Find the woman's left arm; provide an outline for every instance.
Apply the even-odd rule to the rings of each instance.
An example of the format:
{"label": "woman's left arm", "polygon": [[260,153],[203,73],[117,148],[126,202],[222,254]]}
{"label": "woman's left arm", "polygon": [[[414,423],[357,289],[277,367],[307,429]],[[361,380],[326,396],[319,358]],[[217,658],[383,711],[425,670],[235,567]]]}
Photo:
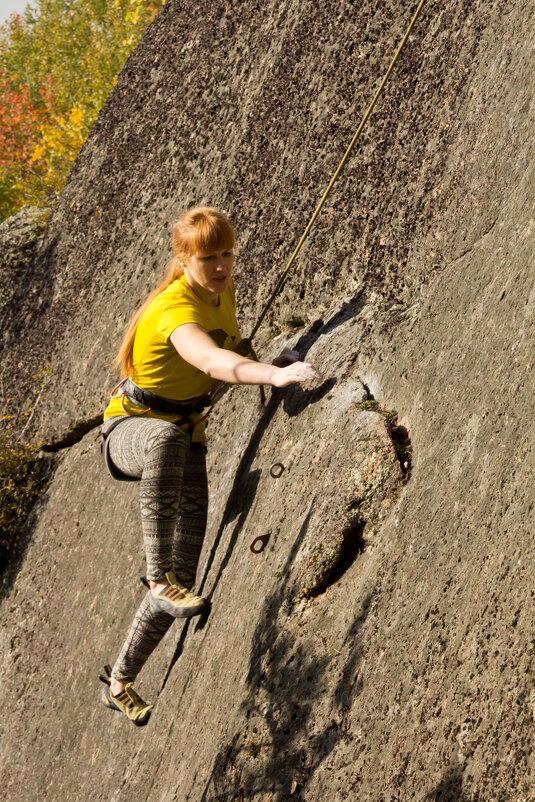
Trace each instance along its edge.
{"label": "woman's left arm", "polygon": [[231,383],[244,384],[262,384],[283,387],[293,383],[321,380],[321,375],[313,365],[298,361],[292,361],[283,367],[253,361],[232,351],[220,348],[208,334],[198,324],[188,323],[177,327],[171,334],[169,339],[182,358],[212,378]]}

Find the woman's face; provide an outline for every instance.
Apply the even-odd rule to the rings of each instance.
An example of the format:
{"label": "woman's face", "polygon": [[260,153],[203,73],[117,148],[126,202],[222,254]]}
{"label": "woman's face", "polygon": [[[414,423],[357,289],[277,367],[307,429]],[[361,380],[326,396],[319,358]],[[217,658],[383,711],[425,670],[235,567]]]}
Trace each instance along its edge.
{"label": "woman's face", "polygon": [[219,295],[225,291],[228,286],[231,277],[234,260],[234,254],[232,250],[216,250],[209,252],[197,252],[188,259],[185,271],[186,277],[190,286],[199,297],[206,302],[213,305],[219,305]]}

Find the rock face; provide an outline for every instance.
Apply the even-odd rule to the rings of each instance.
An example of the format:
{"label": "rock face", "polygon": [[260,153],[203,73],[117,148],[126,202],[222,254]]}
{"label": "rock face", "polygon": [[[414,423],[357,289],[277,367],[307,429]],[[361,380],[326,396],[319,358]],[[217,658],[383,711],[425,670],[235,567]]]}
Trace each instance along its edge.
{"label": "rock face", "polygon": [[[265,360],[288,341],[325,373],[322,386],[273,392],[260,410],[255,389],[234,388],[218,405],[209,424],[211,499],[208,531],[197,580],[214,607],[207,621],[176,626],[148,663],[136,687],[157,705],[148,728],[139,732],[97,703],[100,665],[113,660],[144,589],[134,580],[144,570],[135,485],[112,484],[100,465],[95,418],[113,382],[110,366],[123,325],[166,263],[170,223],[183,208],[201,201],[228,208],[240,233],[237,281],[246,334],[352,134],[413,11],[413,3],[321,2],[183,4],[169,0],[126,66],[48,224],[36,258],[32,290],[44,301],[15,310],[5,329],[14,346],[1,359],[15,402],[23,406],[30,391],[25,368],[53,367],[35,415],[35,437],[62,444],[53,481],[28,522],[26,559],[2,590],[0,776],[5,793],[22,800],[281,800],[530,800],[534,798],[534,595],[533,424],[535,273],[533,266],[533,10],[521,2],[430,2],[361,143],[259,340]],[[396,431],[381,410],[394,410],[410,438],[396,454]],[[262,554],[250,552],[253,539],[270,534]],[[276,461],[284,467],[279,479],[269,474]]]}
{"label": "rock face", "polygon": [[[3,336],[2,351],[6,348],[14,345],[15,336],[20,330],[21,323],[29,323],[23,319],[21,312],[22,299],[26,297],[29,289],[35,295],[45,282],[35,278],[34,271],[39,244],[46,227],[47,213],[40,209],[29,207],[0,224],[0,312]],[[35,298],[34,303],[40,302]]]}

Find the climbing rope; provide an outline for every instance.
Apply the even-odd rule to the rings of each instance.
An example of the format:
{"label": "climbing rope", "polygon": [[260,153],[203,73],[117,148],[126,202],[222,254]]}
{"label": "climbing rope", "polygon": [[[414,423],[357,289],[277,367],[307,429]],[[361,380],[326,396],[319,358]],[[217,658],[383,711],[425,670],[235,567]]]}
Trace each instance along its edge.
{"label": "climbing rope", "polygon": [[[391,62],[346,151],[330,181],[307,226],[288,262],[281,274],[275,287],[256,322],[249,337],[242,340],[237,351],[243,355],[252,351],[252,342],[275,299],[280,292],[295,261],[314,224],[355,146],[383,90],[406,43],[423,7],[425,0],[420,0],[419,4]],[[220,382],[213,391],[211,397],[212,407],[225,394],[230,385]]]}
{"label": "climbing rope", "polygon": [[418,7],[383,79],[364,115],[355,134],[329,184],[310,220],[304,232],[280,277],[275,288],[260,315],[248,339],[252,342],[273,302],[283,286],[287,276],[295,260],[310,232],[334,185],[353,150],[388,80],[423,7],[425,0],[420,0]]}

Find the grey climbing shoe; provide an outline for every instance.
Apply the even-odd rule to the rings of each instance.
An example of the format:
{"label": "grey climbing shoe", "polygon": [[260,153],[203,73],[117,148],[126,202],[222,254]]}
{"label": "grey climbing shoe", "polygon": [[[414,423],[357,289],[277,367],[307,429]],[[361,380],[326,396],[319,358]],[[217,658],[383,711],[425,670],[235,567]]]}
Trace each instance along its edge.
{"label": "grey climbing shoe", "polygon": [[177,618],[189,618],[207,612],[210,606],[208,600],[195,595],[185,587],[178,583],[174,572],[169,572],[165,575],[168,584],[165,587],[156,597],[151,594],[150,603],[153,608],[159,611],[165,612]]}
{"label": "grey climbing shoe", "polygon": [[134,689],[132,683],[127,683],[123,691],[115,697],[111,692],[110,686],[111,668],[108,664],[105,668],[105,674],[100,674],[99,679],[106,684],[102,689],[101,694],[101,700],[104,705],[110,709],[122,712],[135,726],[143,726],[147,724],[153,709],[153,705],[146,703],[137,693]]}

